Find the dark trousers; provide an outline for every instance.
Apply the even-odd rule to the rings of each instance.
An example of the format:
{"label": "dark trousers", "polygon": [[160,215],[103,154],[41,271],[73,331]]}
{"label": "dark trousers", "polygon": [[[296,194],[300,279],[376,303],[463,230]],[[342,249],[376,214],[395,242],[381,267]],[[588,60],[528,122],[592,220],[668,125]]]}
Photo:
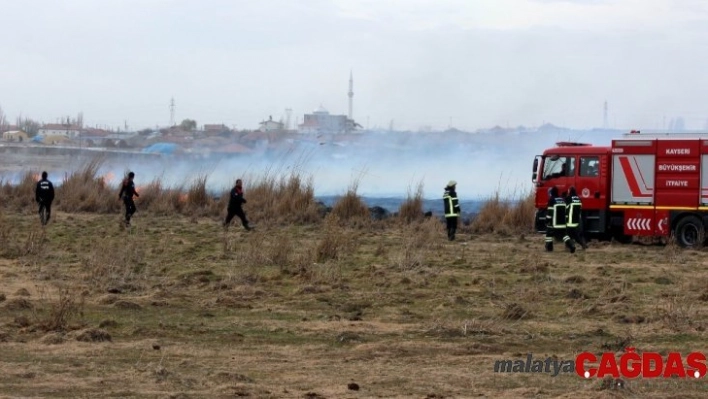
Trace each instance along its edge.
{"label": "dark trousers", "polygon": [[454,240],[458,222],[458,217],[454,216],[455,217],[446,217],[447,231],[448,238],[450,241]]}
{"label": "dark trousers", "polygon": [[228,226],[231,222],[234,217],[237,216],[239,217],[243,225],[247,229],[249,229],[249,223],[241,206],[236,208],[227,208],[227,214],[226,218],[224,222],[224,226]]}
{"label": "dark trousers", "polygon": [[40,201],[39,203],[39,207],[38,211],[41,215],[42,210],[46,208],[47,222],[48,222],[50,218],[51,214],[51,202],[47,201]]}
{"label": "dark trousers", "polygon": [[125,212],[125,219],[126,223],[129,223],[132,216],[136,211],[136,207],[133,199],[132,198],[124,197],[123,202],[124,200]]}
{"label": "dark trousers", "polygon": [[545,247],[546,251],[553,251],[554,247],[554,239],[561,236],[566,248],[572,253],[576,252],[575,251],[575,243],[568,228],[563,228],[555,229],[551,227],[546,227],[545,243]]}
{"label": "dark trousers", "polygon": [[578,243],[585,249],[587,248],[587,244],[583,234],[582,233],[581,225],[577,227],[568,227],[567,230],[568,235],[573,241]]}
{"label": "dark trousers", "polygon": [[545,247],[546,251],[553,251],[554,243],[554,239],[556,235],[556,232],[552,227],[548,226],[546,227],[545,242]]}

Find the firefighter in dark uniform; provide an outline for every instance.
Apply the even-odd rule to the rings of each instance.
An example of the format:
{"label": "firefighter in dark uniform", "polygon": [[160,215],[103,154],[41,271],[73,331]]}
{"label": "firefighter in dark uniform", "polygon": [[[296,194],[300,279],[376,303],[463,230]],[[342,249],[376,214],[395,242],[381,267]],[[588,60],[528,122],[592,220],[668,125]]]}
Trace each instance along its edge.
{"label": "firefighter in dark uniform", "polygon": [[455,239],[455,235],[461,210],[456,192],[456,181],[451,180],[445,188],[443,197],[444,203],[444,210],[447,227],[447,233],[449,241],[453,241]]}
{"label": "firefighter in dark uniform", "polygon": [[119,193],[119,199],[123,200],[125,208],[125,226],[130,228],[130,221],[132,216],[136,211],[136,207],[134,202],[133,197],[140,197],[135,188],[134,180],[135,172],[129,172],[127,178],[123,180],[120,192]]}
{"label": "firefighter in dark uniform", "polygon": [[43,224],[49,221],[51,214],[51,205],[54,199],[55,193],[53,185],[48,179],[48,175],[46,171],[42,171],[41,180],[37,182],[35,193],[35,199],[39,206],[39,212],[41,216],[42,209],[46,209],[46,220],[42,221]]}
{"label": "firefighter in dark uniform", "polygon": [[554,237],[557,235],[563,234],[563,241],[572,254],[575,252],[575,246],[571,238],[567,233],[566,218],[566,203],[564,198],[559,195],[557,187],[553,186],[549,191],[549,197],[546,215],[546,225],[545,248],[549,252],[553,251],[553,245]]}
{"label": "firefighter in dark uniform", "polygon": [[576,242],[580,244],[584,250],[587,249],[587,244],[585,240],[582,228],[582,202],[576,191],[575,187],[570,187],[566,200],[567,212],[567,221],[566,225],[568,234],[574,242]]}

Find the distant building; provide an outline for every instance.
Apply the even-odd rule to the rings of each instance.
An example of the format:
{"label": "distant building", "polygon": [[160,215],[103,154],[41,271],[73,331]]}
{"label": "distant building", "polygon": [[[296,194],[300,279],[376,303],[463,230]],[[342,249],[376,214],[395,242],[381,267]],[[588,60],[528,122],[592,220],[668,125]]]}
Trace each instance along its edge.
{"label": "distant building", "polygon": [[70,138],[78,137],[81,131],[81,127],[74,125],[52,124],[44,124],[38,131],[38,135],[43,137],[56,136],[62,136]]}
{"label": "distant building", "polygon": [[210,134],[219,134],[224,132],[228,132],[230,129],[226,126],[223,124],[205,124],[203,128],[205,133]]}
{"label": "distant building", "polygon": [[260,126],[259,131],[263,132],[282,131],[284,130],[284,123],[275,121],[274,122],[271,115],[268,120],[260,122]]}
{"label": "distant building", "polygon": [[37,136],[41,139],[41,143],[51,145],[67,145],[72,143],[72,140],[68,137],[64,135],[51,135],[47,136]]}
{"label": "distant building", "polygon": [[305,114],[304,119],[302,124],[298,125],[298,129],[299,133],[308,134],[342,134],[354,131],[357,125],[354,121],[348,118],[347,115],[331,115],[324,107],[320,106],[310,114]]}
{"label": "distant building", "polygon": [[15,130],[11,131],[7,131],[3,133],[2,134],[2,138],[4,141],[15,142],[25,142],[29,141],[29,136],[26,132],[19,130]]}
{"label": "distant building", "polygon": [[111,134],[112,133],[108,131],[103,129],[95,128],[84,128],[81,133],[81,137],[88,138],[102,138],[107,136]]}
{"label": "distant building", "polygon": [[21,130],[19,126],[15,125],[1,125],[0,123],[0,133],[4,133],[8,131],[14,131]]}
{"label": "distant building", "polygon": [[161,130],[162,135],[168,137],[178,137],[193,138],[195,133],[192,131],[184,130],[179,126],[172,126],[172,127]]}
{"label": "distant building", "polygon": [[115,147],[124,148],[136,146],[134,141],[140,137],[136,132],[112,132],[102,138],[101,145],[108,147]]}

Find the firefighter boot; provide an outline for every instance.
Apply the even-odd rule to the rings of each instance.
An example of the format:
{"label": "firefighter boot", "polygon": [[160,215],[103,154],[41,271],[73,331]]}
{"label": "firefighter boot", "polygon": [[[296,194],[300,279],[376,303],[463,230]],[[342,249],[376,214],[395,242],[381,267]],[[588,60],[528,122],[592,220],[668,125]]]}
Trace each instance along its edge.
{"label": "firefighter boot", "polygon": [[567,235],[563,237],[563,241],[564,241],[566,247],[567,247],[571,254],[575,252],[576,248],[574,243],[570,236]]}
{"label": "firefighter boot", "polygon": [[546,237],[545,240],[545,250],[548,252],[552,252],[553,250],[553,238],[551,237]]}

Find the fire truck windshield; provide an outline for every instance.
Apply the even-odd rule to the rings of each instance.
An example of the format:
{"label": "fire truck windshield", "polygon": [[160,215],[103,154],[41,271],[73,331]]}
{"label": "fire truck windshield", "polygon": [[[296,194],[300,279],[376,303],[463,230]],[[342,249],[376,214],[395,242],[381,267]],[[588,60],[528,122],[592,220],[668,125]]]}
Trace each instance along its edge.
{"label": "fire truck windshield", "polygon": [[563,176],[569,175],[573,173],[572,166],[569,174],[567,170],[568,158],[564,157],[552,156],[554,157],[547,157],[545,160],[543,169],[542,180],[547,180]]}

